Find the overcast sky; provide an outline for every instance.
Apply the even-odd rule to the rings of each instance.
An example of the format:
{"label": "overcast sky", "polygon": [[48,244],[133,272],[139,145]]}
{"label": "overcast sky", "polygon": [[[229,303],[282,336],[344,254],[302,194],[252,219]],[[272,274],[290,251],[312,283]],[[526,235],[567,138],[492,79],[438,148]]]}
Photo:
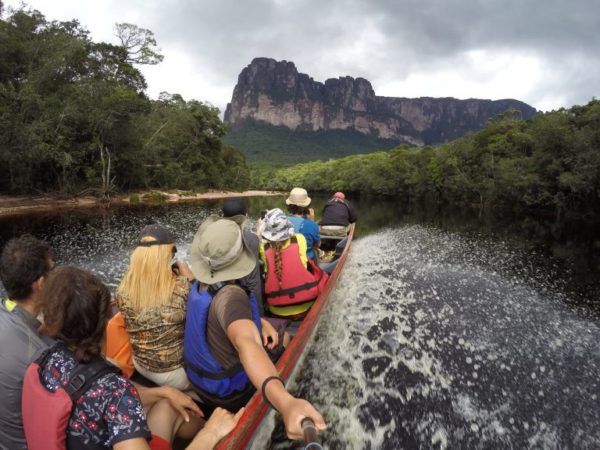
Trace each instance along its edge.
{"label": "overcast sky", "polygon": [[[95,40],[114,41],[114,23],[130,22],[153,31],[165,58],[159,66],[142,68],[148,82],[151,98],[165,91],[209,102],[223,110],[231,95],[239,73],[254,57],[261,56],[294,62],[299,70],[319,81],[340,76],[364,77],[371,82],[377,95],[404,97],[516,98],[543,110],[582,104],[600,95],[600,4],[596,0],[245,0],[28,0],[27,4],[43,13],[50,19],[65,20],[75,18],[88,28]],[[5,0],[6,6],[18,6],[19,0]]]}

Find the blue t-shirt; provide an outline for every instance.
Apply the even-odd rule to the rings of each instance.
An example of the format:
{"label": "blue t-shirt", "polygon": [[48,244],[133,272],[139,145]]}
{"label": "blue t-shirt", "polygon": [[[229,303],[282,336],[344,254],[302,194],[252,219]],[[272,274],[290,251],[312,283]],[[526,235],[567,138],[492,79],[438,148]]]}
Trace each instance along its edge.
{"label": "blue t-shirt", "polygon": [[313,247],[320,239],[319,229],[317,224],[312,220],[306,218],[290,215],[288,215],[288,219],[292,222],[295,232],[304,235],[306,239],[307,243],[307,257],[313,259],[314,259],[314,254]]}

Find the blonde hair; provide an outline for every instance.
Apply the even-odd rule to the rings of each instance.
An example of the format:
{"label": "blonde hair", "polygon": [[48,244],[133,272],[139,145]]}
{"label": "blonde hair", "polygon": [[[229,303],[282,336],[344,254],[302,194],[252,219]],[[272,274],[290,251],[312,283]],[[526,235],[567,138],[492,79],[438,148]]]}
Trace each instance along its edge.
{"label": "blonde hair", "polygon": [[[118,287],[117,293],[130,307],[139,312],[146,308],[158,306],[168,303],[175,286],[176,277],[172,270],[170,265],[173,255],[174,244],[164,244],[145,247],[141,246],[136,248],[131,255],[129,269]],[[155,241],[153,237],[145,237],[140,240],[146,242]]]}

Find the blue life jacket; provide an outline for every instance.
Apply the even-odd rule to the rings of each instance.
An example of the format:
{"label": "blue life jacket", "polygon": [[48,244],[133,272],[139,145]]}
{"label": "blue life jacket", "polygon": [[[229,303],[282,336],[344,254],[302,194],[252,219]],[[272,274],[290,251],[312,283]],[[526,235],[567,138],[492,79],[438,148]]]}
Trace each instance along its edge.
{"label": "blue life jacket", "polygon": [[[210,306],[213,299],[210,288],[199,293],[199,283],[195,282],[191,287],[189,295],[185,328],[183,353],[185,372],[190,382],[195,388],[221,398],[225,397],[244,390],[249,382],[248,378],[240,362],[227,370],[223,369],[211,352],[207,340],[207,323]],[[261,326],[259,309],[254,294],[250,293],[249,298],[253,321],[261,333]],[[212,290],[215,296],[218,290]]]}

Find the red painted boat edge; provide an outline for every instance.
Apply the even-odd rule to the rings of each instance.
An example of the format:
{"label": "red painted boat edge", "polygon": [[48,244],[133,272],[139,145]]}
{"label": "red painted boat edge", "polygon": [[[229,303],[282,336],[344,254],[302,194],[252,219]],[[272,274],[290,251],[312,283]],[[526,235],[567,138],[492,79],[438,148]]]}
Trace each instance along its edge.
{"label": "red painted boat edge", "polygon": [[[329,300],[332,290],[336,286],[339,275],[344,265],[350,249],[354,233],[355,224],[351,225],[348,235],[348,241],[336,267],[332,273],[321,294],[317,299],[299,329],[296,335],[287,349],[275,366],[286,386],[290,376],[305,348],[307,341],[312,335],[320,317],[322,310]],[[227,450],[242,449],[246,447],[252,438],[268,411],[269,407],[263,400],[262,394],[258,390],[248,403],[239,423],[230,434],[220,442],[216,448],[220,450]]]}

